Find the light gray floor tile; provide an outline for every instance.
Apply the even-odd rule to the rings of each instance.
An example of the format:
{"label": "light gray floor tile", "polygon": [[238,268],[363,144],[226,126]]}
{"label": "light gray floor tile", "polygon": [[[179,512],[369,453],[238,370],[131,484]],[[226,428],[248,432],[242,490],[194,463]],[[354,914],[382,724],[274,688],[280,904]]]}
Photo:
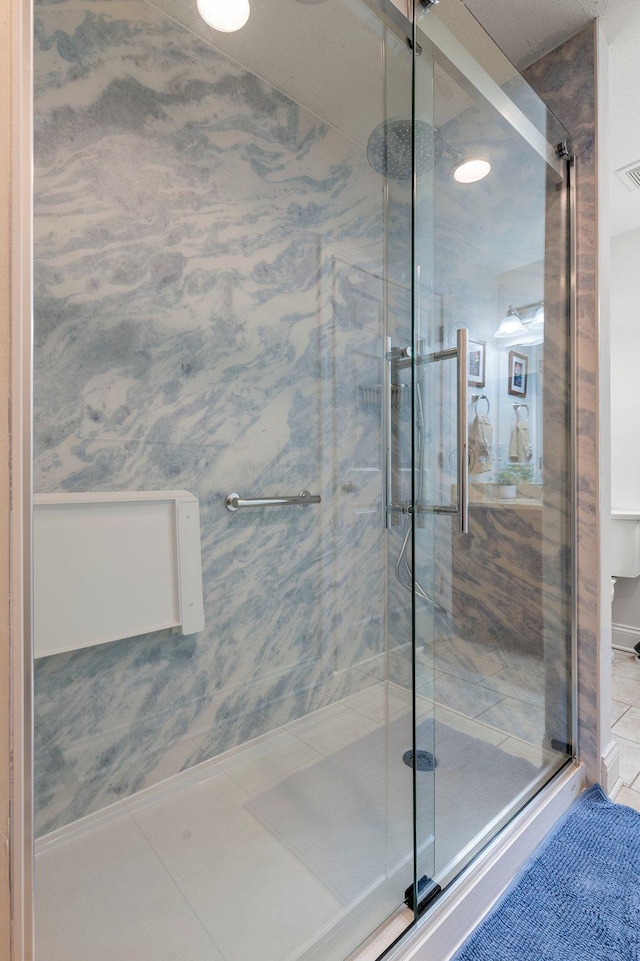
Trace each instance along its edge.
{"label": "light gray floor tile", "polygon": [[379,724],[367,717],[355,711],[345,708],[341,705],[341,711],[331,716],[321,716],[325,712],[318,712],[315,716],[315,724],[310,723],[311,718],[305,718],[303,726],[294,721],[287,726],[288,730],[315,750],[326,756],[336,753],[349,744],[380,728]]}
{"label": "light gray floor tile", "polygon": [[612,728],[614,736],[623,738],[640,743],[640,708],[630,707],[616,724]]}
{"label": "light gray floor tile", "polygon": [[248,795],[253,796],[270,787],[296,771],[304,770],[313,764],[324,760],[324,756],[299,739],[291,737],[292,744],[283,745],[274,750],[230,767],[227,773]]}
{"label": "light gray floor tile", "polygon": [[443,707],[435,705],[435,714],[436,720],[473,737],[494,745],[499,745],[504,741],[506,736],[504,732],[484,723],[477,719],[473,719]]}
{"label": "light gray floor tile", "polygon": [[612,724],[615,724],[629,708],[629,704],[613,699],[612,702]]}
{"label": "light gray floor tile", "polygon": [[615,656],[612,665],[612,673],[624,675],[637,680],[640,679],[640,660],[633,655],[619,652],[615,652]]}
{"label": "light gray floor tile", "polygon": [[630,706],[640,708],[640,673],[637,679],[635,677],[621,674],[612,674],[612,690],[613,698]]}
{"label": "light gray floor tile", "polygon": [[625,786],[620,791],[615,800],[618,803],[626,805],[639,812],[640,812],[640,792],[634,790]]}
{"label": "light gray floor tile", "polygon": [[64,894],[72,898],[75,891],[86,886],[101,875],[122,867],[132,858],[151,852],[150,846],[124,806],[122,806],[117,816],[96,823],[74,836],[53,842],[40,847],[35,862],[36,902],[38,911],[51,901]]}
{"label": "light gray floor tile", "polygon": [[[171,961],[192,944],[201,943],[205,932],[186,899],[166,872],[153,852],[149,851],[86,883],[70,897],[63,895],[36,912],[37,961],[151,961]],[[210,961],[221,961],[213,943],[210,947]]]}
{"label": "light gray floor tile", "polygon": [[[320,930],[340,909],[339,902],[301,862],[273,836],[266,833],[244,845],[233,854],[182,883],[183,891],[212,938],[228,961],[281,961],[302,942]],[[246,899],[251,898],[251,923],[246,923]],[[247,879],[253,879],[254,883],[248,886]]]}
{"label": "light gray floor tile", "polygon": [[222,771],[201,784],[187,789],[167,799],[138,808],[132,805],[130,809],[135,821],[171,875],[178,880],[190,877],[264,831],[263,825],[247,808],[250,797],[236,782]]}
{"label": "light gray floor tile", "polygon": [[640,771],[640,745],[636,742],[627,740],[616,735],[615,740],[620,750],[619,768],[620,776],[623,780],[625,785],[629,786],[634,783]]}
{"label": "light gray floor tile", "polygon": [[347,698],[342,701],[344,705],[366,716],[380,724],[384,723],[389,719],[411,708],[411,692],[405,690],[394,684],[387,684],[383,683],[367,689]]}

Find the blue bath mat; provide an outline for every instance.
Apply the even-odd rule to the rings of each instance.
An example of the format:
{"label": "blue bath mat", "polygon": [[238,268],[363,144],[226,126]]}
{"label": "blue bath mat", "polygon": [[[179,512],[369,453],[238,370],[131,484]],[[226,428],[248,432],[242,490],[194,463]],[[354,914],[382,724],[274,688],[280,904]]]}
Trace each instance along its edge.
{"label": "blue bath mat", "polygon": [[499,903],[458,952],[452,961],[640,961],[640,814],[627,807],[610,802],[597,785],[585,792],[526,866]]}

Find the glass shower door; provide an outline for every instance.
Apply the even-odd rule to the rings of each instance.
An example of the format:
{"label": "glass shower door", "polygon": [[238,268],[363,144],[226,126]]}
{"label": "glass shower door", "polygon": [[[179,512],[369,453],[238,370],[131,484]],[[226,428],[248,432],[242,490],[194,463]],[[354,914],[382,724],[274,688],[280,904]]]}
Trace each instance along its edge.
{"label": "glass shower door", "polygon": [[[202,535],[189,559],[201,559],[204,626],[141,613],[110,634],[91,604],[79,633],[53,628],[55,650],[35,645],[36,961],[341,961],[377,931],[380,952],[412,923],[431,897],[571,753],[566,273],[562,165],[552,152],[564,133],[457,0],[418,13],[416,31],[391,2],[256,0],[244,27],[228,35],[206,25],[192,0],[44,0],[35,7],[35,528],[45,508],[70,510],[86,551],[78,566],[97,565],[106,607],[115,607],[115,574],[78,519],[88,503],[137,512],[141,500],[186,504]],[[471,422],[469,533],[457,533],[460,490],[467,416]],[[170,572],[185,565],[172,513],[162,543]],[[451,176],[468,158],[490,162],[491,174],[475,184]],[[55,544],[54,565],[65,568],[65,523]],[[112,557],[133,553],[133,522]],[[57,606],[78,611],[76,582]],[[506,339],[501,319],[509,309],[518,332]],[[35,578],[36,610],[47,578],[46,566]]]}
{"label": "glass shower door", "polygon": [[[397,497],[411,501],[411,370],[391,365],[391,351],[411,344],[411,56],[405,18],[362,0],[252,2],[249,21],[235,33],[216,32],[201,18],[194,0],[45,0],[35,8],[35,452],[36,530],[44,503],[64,504],[85,536],[79,570],[98,566],[107,608],[118,608],[115,559],[138,548],[132,522],[110,557],[102,556],[79,516],[88,503],[113,503],[137,516],[140,502],[186,500],[202,535],[190,557],[202,579],[204,627],[139,613],[110,635],[92,605],[75,637],[54,628],[56,651],[35,644],[36,934],[38,961],[254,961],[341,960],[388,920],[394,938],[414,919],[404,895],[413,882],[412,655],[410,575],[406,572],[408,512],[386,527],[387,448],[398,450]],[[171,572],[183,563],[171,513],[163,542],[151,548]],[[67,534],[63,523],[56,544],[56,568],[66,568]],[[77,584],[71,583],[57,607],[77,611]],[[35,578],[36,607],[53,570],[44,566]]]}
{"label": "glass shower door", "polygon": [[[416,704],[423,695],[434,702],[432,717],[416,721],[416,741],[433,755],[434,772],[416,771],[418,874],[445,886],[573,753],[571,683],[571,568],[569,355],[566,162],[560,155],[566,132],[458,0],[450,0],[425,10],[416,4],[415,81],[416,131],[423,122],[432,156],[415,136],[414,311],[414,456]],[[423,583],[434,584],[432,597],[420,588]]]}

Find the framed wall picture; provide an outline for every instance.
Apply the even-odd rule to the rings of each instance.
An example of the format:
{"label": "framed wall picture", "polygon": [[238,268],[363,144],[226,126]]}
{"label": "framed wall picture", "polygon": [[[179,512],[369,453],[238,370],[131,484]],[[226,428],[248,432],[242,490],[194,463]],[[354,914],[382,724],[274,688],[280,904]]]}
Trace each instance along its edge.
{"label": "framed wall picture", "polygon": [[528,357],[510,350],[508,364],[508,394],[525,398],[527,391]]}
{"label": "framed wall picture", "polygon": [[486,356],[486,342],[468,339],[468,381],[469,385],[481,388],[485,386]]}

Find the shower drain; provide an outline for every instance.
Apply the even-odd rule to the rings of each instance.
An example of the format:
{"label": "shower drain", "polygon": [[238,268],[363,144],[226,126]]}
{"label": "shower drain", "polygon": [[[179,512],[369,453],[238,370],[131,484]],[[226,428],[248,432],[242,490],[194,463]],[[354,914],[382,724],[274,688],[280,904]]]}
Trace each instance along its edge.
{"label": "shower drain", "polygon": [[[424,750],[418,750],[415,754],[415,766],[417,771],[433,771],[438,762],[434,755]],[[403,755],[403,760],[406,765],[412,768],[414,767],[414,750],[408,750]]]}

